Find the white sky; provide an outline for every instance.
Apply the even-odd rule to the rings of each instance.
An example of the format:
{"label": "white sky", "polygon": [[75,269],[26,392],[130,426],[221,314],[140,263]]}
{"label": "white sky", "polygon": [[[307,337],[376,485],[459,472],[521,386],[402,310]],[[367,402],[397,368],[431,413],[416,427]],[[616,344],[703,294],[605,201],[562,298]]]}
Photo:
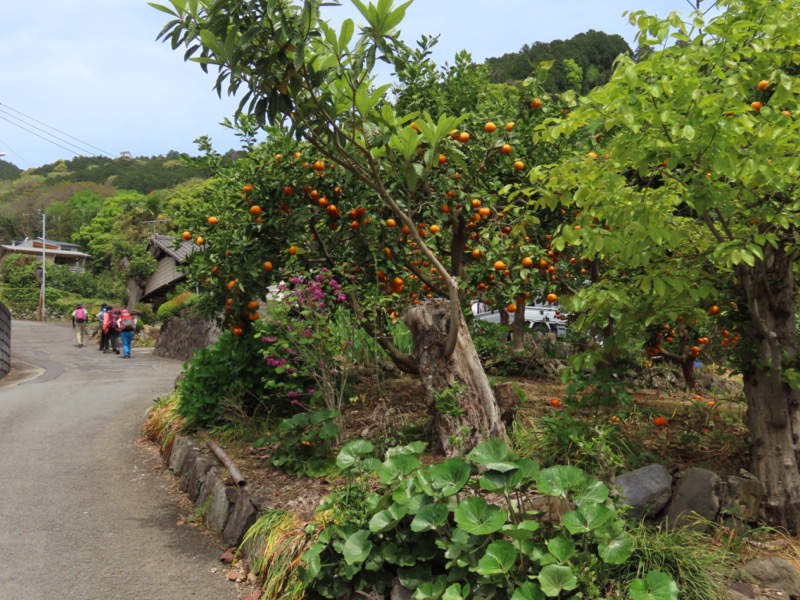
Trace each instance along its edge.
{"label": "white sky", "polygon": [[[31,2],[0,0],[0,151],[7,154],[1,158],[25,169],[80,155],[130,153],[134,156],[164,155],[171,150],[196,154],[195,138],[208,134],[219,152],[239,147],[238,139],[218,123],[235,112],[235,99],[219,99],[213,89],[215,76],[204,74],[197,64],[183,62],[183,52],[155,39],[169,17],[141,0],[35,0]],[[438,63],[451,62],[455,53],[466,48],[477,62],[521,49],[522,45],[567,38],[590,29],[620,34],[632,45],[635,31],[622,16],[623,11],[643,10],[663,16],[676,9],[685,15],[691,10],[687,0],[565,0],[558,2],[535,0],[414,0],[401,27],[404,40],[411,45],[423,34],[441,34],[435,57]],[[325,9],[332,20],[340,21],[346,15],[360,23],[358,12],[345,0],[346,7]],[[38,126],[80,147],[63,148],[36,136]],[[24,118],[26,131],[17,126]]]}

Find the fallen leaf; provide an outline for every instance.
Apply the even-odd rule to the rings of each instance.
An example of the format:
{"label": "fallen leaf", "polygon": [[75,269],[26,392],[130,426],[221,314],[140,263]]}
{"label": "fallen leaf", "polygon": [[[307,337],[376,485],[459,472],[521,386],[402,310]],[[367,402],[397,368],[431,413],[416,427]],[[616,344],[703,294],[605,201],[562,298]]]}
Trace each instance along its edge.
{"label": "fallen leaf", "polygon": [[182,526],[186,524],[186,520],[184,517],[180,517],[176,523],[177,526]]}
{"label": "fallen leaf", "polygon": [[232,548],[225,551],[220,557],[220,561],[226,564],[231,564],[233,561],[235,553],[235,548]]}
{"label": "fallen leaf", "polygon": [[239,576],[238,572],[232,569],[228,571],[227,575],[227,579],[231,581],[236,581]]}

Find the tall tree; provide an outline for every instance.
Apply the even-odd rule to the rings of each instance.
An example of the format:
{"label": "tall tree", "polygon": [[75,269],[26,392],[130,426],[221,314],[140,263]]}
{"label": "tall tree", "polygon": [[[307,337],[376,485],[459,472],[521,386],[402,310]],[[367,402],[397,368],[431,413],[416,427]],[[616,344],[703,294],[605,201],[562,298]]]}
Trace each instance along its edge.
{"label": "tall tree", "polygon": [[[584,154],[546,174],[542,203],[575,211],[577,227],[563,228],[554,246],[577,246],[587,258],[609,264],[608,278],[578,294],[569,307],[581,313],[584,322],[602,328],[629,321],[697,326],[708,312],[722,328],[741,336],[736,351],[747,400],[753,471],[766,486],[764,513],[770,523],[800,532],[800,365],[797,323],[800,222],[798,137],[800,21],[789,17],[800,13],[798,0],[726,0],[720,3],[723,12],[706,23],[698,12],[688,24],[674,14],[664,21],[635,12],[630,19],[640,26],[639,44],[664,47],[659,52],[639,52],[639,62],[623,58],[609,84],[594,90],[566,120],[547,129],[552,139],[571,134],[590,142]],[[601,351],[612,352],[616,341],[612,336]]]}

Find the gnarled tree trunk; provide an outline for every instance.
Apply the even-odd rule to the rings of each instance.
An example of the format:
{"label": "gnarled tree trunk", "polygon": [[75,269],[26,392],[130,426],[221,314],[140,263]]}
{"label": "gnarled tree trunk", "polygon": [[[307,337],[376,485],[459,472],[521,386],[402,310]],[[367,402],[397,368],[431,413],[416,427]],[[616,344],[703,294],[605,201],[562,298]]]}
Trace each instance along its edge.
{"label": "gnarled tree trunk", "polygon": [[752,471],[764,484],[766,493],[762,511],[765,518],[771,525],[784,527],[793,534],[800,531],[800,473],[798,455],[800,448],[800,390],[790,387],[785,380],[785,368],[798,369],[798,347],[795,318],[796,302],[796,284],[793,271],[794,256],[783,251],[783,245],[776,249],[766,245],[764,260],[752,267],[740,267],[739,272],[747,299],[747,306],[751,319],[742,334],[741,347],[745,364],[743,371],[744,389],[748,404],[748,415],[752,452]]}
{"label": "gnarled tree trunk", "polygon": [[413,337],[420,377],[425,389],[426,402],[431,420],[431,439],[435,450],[447,456],[452,456],[470,449],[485,439],[496,437],[506,438],[506,430],[495,396],[476,351],[463,316],[459,312],[458,338],[454,352],[449,357],[444,354],[450,318],[449,302],[437,304],[416,306],[407,309],[403,314],[403,320],[409,328]]}

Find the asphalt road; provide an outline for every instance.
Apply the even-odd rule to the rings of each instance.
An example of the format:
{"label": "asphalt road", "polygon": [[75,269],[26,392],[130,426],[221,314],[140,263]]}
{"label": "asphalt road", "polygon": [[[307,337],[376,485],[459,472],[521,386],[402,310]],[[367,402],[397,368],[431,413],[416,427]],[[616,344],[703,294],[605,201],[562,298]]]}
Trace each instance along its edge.
{"label": "asphalt road", "polygon": [[188,599],[231,600],[239,596],[236,585],[225,580],[218,542],[190,525],[177,525],[179,518],[189,516],[191,509],[180,505],[171,476],[158,469],[159,458],[139,441],[144,414],[154,399],[171,391],[182,363],[153,356],[151,351],[134,347],[131,360],[122,360],[119,355],[100,353],[95,343],[78,349],[70,324],[14,321],[12,325],[12,373],[0,382],[0,600],[74,599],[79,600],[177,600]]}

